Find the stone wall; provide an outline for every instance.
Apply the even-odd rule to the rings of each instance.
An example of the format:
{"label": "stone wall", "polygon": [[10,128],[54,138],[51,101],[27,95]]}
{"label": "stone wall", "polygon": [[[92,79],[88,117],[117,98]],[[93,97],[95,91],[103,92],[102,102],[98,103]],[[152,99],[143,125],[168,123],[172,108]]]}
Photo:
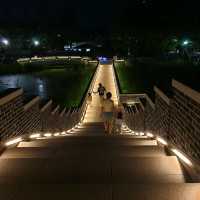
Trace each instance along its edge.
{"label": "stone wall", "polygon": [[50,132],[54,133],[55,132],[67,130],[73,127],[77,122],[79,114],[78,109],[68,112],[66,108],[61,111],[60,107],[58,106],[53,107],[52,101],[47,102],[41,109],[40,105],[41,101],[40,97],[36,97],[31,100],[28,103],[24,104],[24,95],[22,89],[17,89],[6,92],[7,93],[0,96],[0,140],[6,140],[10,138],[22,135],[40,132]]}

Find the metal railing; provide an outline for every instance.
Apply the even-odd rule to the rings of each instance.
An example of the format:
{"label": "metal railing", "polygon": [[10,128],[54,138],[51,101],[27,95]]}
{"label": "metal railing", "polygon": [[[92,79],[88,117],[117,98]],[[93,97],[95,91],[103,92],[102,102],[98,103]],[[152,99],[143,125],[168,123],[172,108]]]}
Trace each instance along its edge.
{"label": "metal railing", "polygon": [[74,123],[73,121],[73,125],[77,124],[81,122],[83,122],[87,109],[88,105],[87,101],[88,97],[88,93],[92,93],[93,91],[94,86],[97,78],[97,75],[99,71],[99,63],[97,67],[97,68],[94,74],[91,82],[87,92],[86,92],[83,103],[82,103],[81,107],[76,110],[76,115],[77,115],[76,119],[77,119]]}

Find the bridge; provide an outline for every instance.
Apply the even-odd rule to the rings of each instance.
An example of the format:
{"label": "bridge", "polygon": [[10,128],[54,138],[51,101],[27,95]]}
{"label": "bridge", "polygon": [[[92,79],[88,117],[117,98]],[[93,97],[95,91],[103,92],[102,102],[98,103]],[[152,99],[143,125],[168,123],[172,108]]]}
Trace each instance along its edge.
{"label": "bridge", "polygon": [[[176,90],[174,97],[170,99],[159,89],[155,86],[156,99],[155,103],[145,94],[138,94],[120,95],[112,62],[104,65],[100,63],[93,77],[88,92],[96,91],[100,81],[113,95],[113,99],[116,105],[120,102],[124,104],[125,114],[124,124],[120,135],[105,136],[100,115],[100,101],[98,95],[93,95],[92,105],[87,105],[87,98],[80,108],[59,111],[59,106],[52,106],[52,100],[40,106],[39,96],[23,105],[23,91],[18,89],[5,94],[0,98],[1,144],[2,153],[0,159],[0,196],[2,200],[44,199],[53,200],[57,199],[90,200],[131,200],[135,199],[162,200],[200,200],[199,162],[200,147],[198,143],[200,139],[192,135],[199,133],[199,129],[194,129],[190,135],[180,135],[177,130],[175,136],[168,127],[179,130],[178,117],[186,116],[183,110],[175,120],[176,126],[170,119],[169,111],[173,105],[174,111],[179,101],[181,111],[182,100],[191,106],[188,110],[199,119],[200,115],[197,111],[200,107],[200,94],[174,80],[173,85]],[[191,122],[184,118],[186,125]],[[184,133],[184,129],[180,130]]]}

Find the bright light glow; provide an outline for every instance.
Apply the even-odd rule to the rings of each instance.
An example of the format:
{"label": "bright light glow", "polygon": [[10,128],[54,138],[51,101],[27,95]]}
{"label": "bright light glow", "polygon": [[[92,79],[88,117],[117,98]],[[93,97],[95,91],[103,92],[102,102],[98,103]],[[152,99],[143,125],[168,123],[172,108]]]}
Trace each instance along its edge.
{"label": "bright light glow", "polygon": [[190,41],[186,40],[184,41],[183,42],[184,47],[185,46],[189,44],[189,42]]}
{"label": "bright light glow", "polygon": [[59,136],[61,134],[59,133],[55,133],[54,136]]}
{"label": "bright light glow", "polygon": [[184,156],[186,155],[184,155],[179,151],[176,149],[172,149],[172,152],[177,156],[183,161],[187,164],[191,166],[192,166],[192,162],[186,157]]}
{"label": "bright light glow", "polygon": [[92,50],[88,48],[87,50],[86,48],[86,52],[90,52]]}
{"label": "bright light glow", "polygon": [[62,135],[66,135],[66,132],[64,131],[60,134]]}
{"label": "bright light glow", "polygon": [[31,134],[29,138],[34,139],[32,138],[37,138],[41,136],[41,134],[32,134],[32,136]]}
{"label": "bright light glow", "polygon": [[2,43],[7,46],[9,45],[9,41],[6,39],[2,39]]}
{"label": "bright light glow", "polygon": [[147,136],[150,137],[154,137],[154,135],[150,133],[147,133]]}
{"label": "bright light glow", "polygon": [[135,133],[136,136],[139,136],[139,133]]}
{"label": "bright light glow", "polygon": [[9,141],[4,144],[7,146],[12,145],[18,143],[22,141],[23,140],[20,136],[20,138],[17,138]]}
{"label": "bright light glow", "polygon": [[140,132],[140,136],[144,136],[145,134],[142,132]]}
{"label": "bright light glow", "polygon": [[46,137],[51,137],[53,135],[51,133],[47,133],[43,135]]}
{"label": "bright light glow", "polygon": [[125,60],[123,59],[120,59],[116,60],[116,62],[125,62]]}
{"label": "bright light glow", "polygon": [[33,43],[35,46],[39,46],[40,44],[41,43],[37,40],[34,40]]}
{"label": "bright light glow", "polygon": [[157,137],[157,141],[164,145],[167,145],[167,142],[163,139],[159,137]]}

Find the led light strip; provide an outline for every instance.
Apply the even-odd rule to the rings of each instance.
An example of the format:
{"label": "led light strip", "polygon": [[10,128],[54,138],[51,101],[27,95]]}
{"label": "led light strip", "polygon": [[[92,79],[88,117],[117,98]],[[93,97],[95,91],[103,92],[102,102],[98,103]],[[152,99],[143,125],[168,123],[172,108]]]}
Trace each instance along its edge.
{"label": "led light strip", "polygon": [[19,143],[20,142],[24,140],[20,137],[21,138],[17,138],[9,141],[4,144],[7,146],[8,146]]}
{"label": "led light strip", "polygon": [[176,149],[171,149],[172,152],[184,162],[190,166],[192,166],[192,163],[186,156]]}

